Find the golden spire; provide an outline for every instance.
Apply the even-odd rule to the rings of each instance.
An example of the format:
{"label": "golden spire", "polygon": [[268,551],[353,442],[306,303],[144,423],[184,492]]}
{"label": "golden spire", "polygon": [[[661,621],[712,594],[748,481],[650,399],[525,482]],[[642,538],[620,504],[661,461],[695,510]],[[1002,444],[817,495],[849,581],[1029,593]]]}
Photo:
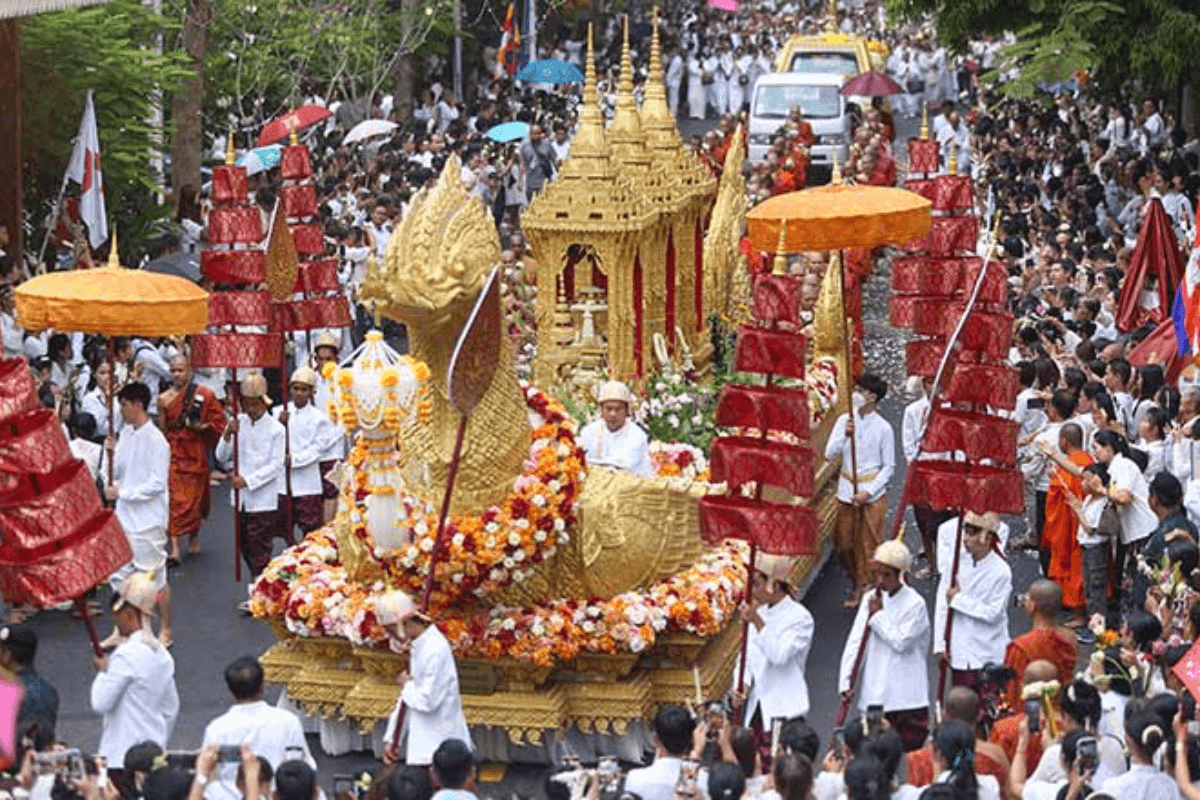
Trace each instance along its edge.
{"label": "golden spire", "polygon": [[949,149],[947,161],[947,174],[952,175],[958,175],[957,146],[956,141],[952,139],[949,143]]}
{"label": "golden spire", "polygon": [[225,157],[225,164],[232,167],[236,162],[235,133],[234,126],[231,124],[228,136]]}
{"label": "golden spire", "polygon": [[829,0],[828,9],[824,29],[825,33],[837,33],[838,27],[837,7],[836,0]]}
{"label": "golden spire", "polygon": [[922,115],[919,135],[919,139],[928,141],[930,132],[929,130],[928,115],[928,105],[922,98],[921,102],[922,110]]}
{"label": "golden spire", "polygon": [[831,185],[843,183],[843,176],[840,163],[838,159],[836,151],[832,154]]}
{"label": "golden spire", "polygon": [[636,102],[633,93],[633,71],[630,53],[628,15],[625,15],[623,23],[623,39],[621,55],[621,68],[615,113],[607,132],[607,137],[613,157],[621,162],[637,167],[649,167],[650,156],[646,149]]}
{"label": "golden spire", "polygon": [[114,224],[113,228],[110,246],[110,251],[108,257],[107,266],[111,268],[121,268],[119,257],[117,231]]}
{"label": "golden spire", "polygon": [[299,144],[298,132],[294,121],[289,120],[288,126],[289,132],[289,145],[294,146]]}
{"label": "golden spire", "polygon": [[788,274],[788,268],[785,248],[786,230],[786,220],[780,219],[780,230],[776,253],[773,265],[773,274],[779,276]]}
{"label": "golden spire", "polygon": [[[585,80],[579,114],[578,130],[572,144],[570,153],[563,166],[562,174],[577,173],[607,175],[609,170],[608,157],[608,148],[602,118],[598,107],[596,75],[594,63],[593,32],[589,23],[585,69]],[[603,163],[591,168],[584,167],[586,163],[602,161]]]}

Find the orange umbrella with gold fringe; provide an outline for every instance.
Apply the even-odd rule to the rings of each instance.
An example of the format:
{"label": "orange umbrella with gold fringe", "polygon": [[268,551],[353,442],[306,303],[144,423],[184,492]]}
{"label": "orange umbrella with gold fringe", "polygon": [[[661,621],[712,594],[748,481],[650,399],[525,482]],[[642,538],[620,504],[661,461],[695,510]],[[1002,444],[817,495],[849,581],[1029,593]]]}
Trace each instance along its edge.
{"label": "orange umbrella with gold fringe", "polygon": [[925,236],[930,232],[932,205],[930,201],[906,189],[858,184],[850,185],[836,181],[826,185],[775,196],[752,208],[746,217],[751,246],[758,251],[772,252],[780,240],[781,224],[786,231],[782,248],[786,252],[838,250],[853,247],[872,248],[887,244],[904,244]]}
{"label": "orange umbrella with gold fringe", "polygon": [[49,329],[97,334],[153,337],[197,333],[206,329],[208,293],[186,279],[121,267],[116,254],[115,233],[108,263],[105,267],[44,274],[22,283],[14,292],[18,320],[23,327],[33,330]]}

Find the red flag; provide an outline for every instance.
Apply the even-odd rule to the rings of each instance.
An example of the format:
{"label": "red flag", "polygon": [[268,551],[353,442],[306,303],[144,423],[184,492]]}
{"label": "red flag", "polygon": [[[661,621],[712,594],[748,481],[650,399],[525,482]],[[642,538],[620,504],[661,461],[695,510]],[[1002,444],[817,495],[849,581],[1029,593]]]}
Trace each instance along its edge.
{"label": "red flag", "polygon": [[79,184],[81,188],[79,203],[80,219],[87,225],[89,242],[92,248],[98,248],[108,237],[108,231],[101,166],[100,147],[92,93],[89,89],[84,113],[65,177]]}

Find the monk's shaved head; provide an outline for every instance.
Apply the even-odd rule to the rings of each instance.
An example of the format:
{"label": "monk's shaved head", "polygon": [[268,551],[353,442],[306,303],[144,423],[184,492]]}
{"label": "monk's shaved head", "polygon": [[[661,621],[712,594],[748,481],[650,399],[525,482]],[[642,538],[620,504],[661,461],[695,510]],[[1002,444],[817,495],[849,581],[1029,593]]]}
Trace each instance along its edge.
{"label": "monk's shaved head", "polygon": [[1023,675],[1023,683],[1027,684],[1050,681],[1058,679],[1058,671],[1056,666],[1051,662],[1047,660],[1036,660],[1029,663],[1026,668]]}
{"label": "monk's shaved head", "polygon": [[947,697],[944,709],[947,718],[961,721],[970,725],[973,729],[978,719],[979,695],[973,690],[966,687],[956,686],[951,689]]}
{"label": "monk's shaved head", "polygon": [[1061,609],[1062,601],[1062,589],[1057,583],[1042,578],[1032,583],[1027,594],[1035,608],[1035,612],[1045,617],[1056,619]]}

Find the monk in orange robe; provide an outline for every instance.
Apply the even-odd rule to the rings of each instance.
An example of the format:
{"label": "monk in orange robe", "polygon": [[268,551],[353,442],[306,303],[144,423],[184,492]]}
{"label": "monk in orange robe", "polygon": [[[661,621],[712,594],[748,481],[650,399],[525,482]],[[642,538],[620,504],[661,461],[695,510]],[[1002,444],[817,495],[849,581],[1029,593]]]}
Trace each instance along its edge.
{"label": "monk in orange robe", "polygon": [[[974,763],[976,774],[993,775],[1002,789],[1007,783],[1010,764],[1002,748],[997,744],[976,738]],[[979,697],[975,690],[965,687],[957,686],[952,688],[947,696],[944,711],[945,718],[962,721],[975,730],[978,717]],[[920,788],[931,784],[936,777],[932,746],[927,746],[907,754],[907,783]]]}
{"label": "monk in orange robe", "polygon": [[1020,711],[1020,697],[1021,677],[1034,661],[1047,661],[1055,667],[1058,680],[1063,687],[1072,682],[1078,658],[1078,647],[1074,633],[1058,624],[1062,603],[1062,588],[1052,580],[1040,579],[1033,582],[1023,600],[1023,606],[1032,618],[1033,629],[1011,641],[1006,650],[1004,666],[1012,670],[1016,676],[1009,686],[1006,697],[1009,707]]}
{"label": "monk in orange robe", "polygon": [[172,387],[161,395],[159,402],[161,423],[171,450],[169,481],[170,516],[168,530],[171,543],[171,561],[178,563],[181,557],[179,541],[185,536],[190,537],[189,553],[199,552],[197,536],[210,508],[210,475],[209,452],[224,431],[226,419],[221,404],[211,390],[194,382],[191,366],[185,356],[175,356],[171,361]]}
{"label": "monk in orange robe", "polygon": [[1049,453],[1060,463],[1054,473],[1047,495],[1042,543],[1042,547],[1049,551],[1048,577],[1063,588],[1063,605],[1079,614],[1085,605],[1082,575],[1082,549],[1077,540],[1078,520],[1071,506],[1071,497],[1081,501],[1084,493],[1081,476],[1082,470],[1094,461],[1082,448],[1083,443],[1081,427],[1072,423],[1066,423],[1060,428],[1058,446],[1061,454]]}

